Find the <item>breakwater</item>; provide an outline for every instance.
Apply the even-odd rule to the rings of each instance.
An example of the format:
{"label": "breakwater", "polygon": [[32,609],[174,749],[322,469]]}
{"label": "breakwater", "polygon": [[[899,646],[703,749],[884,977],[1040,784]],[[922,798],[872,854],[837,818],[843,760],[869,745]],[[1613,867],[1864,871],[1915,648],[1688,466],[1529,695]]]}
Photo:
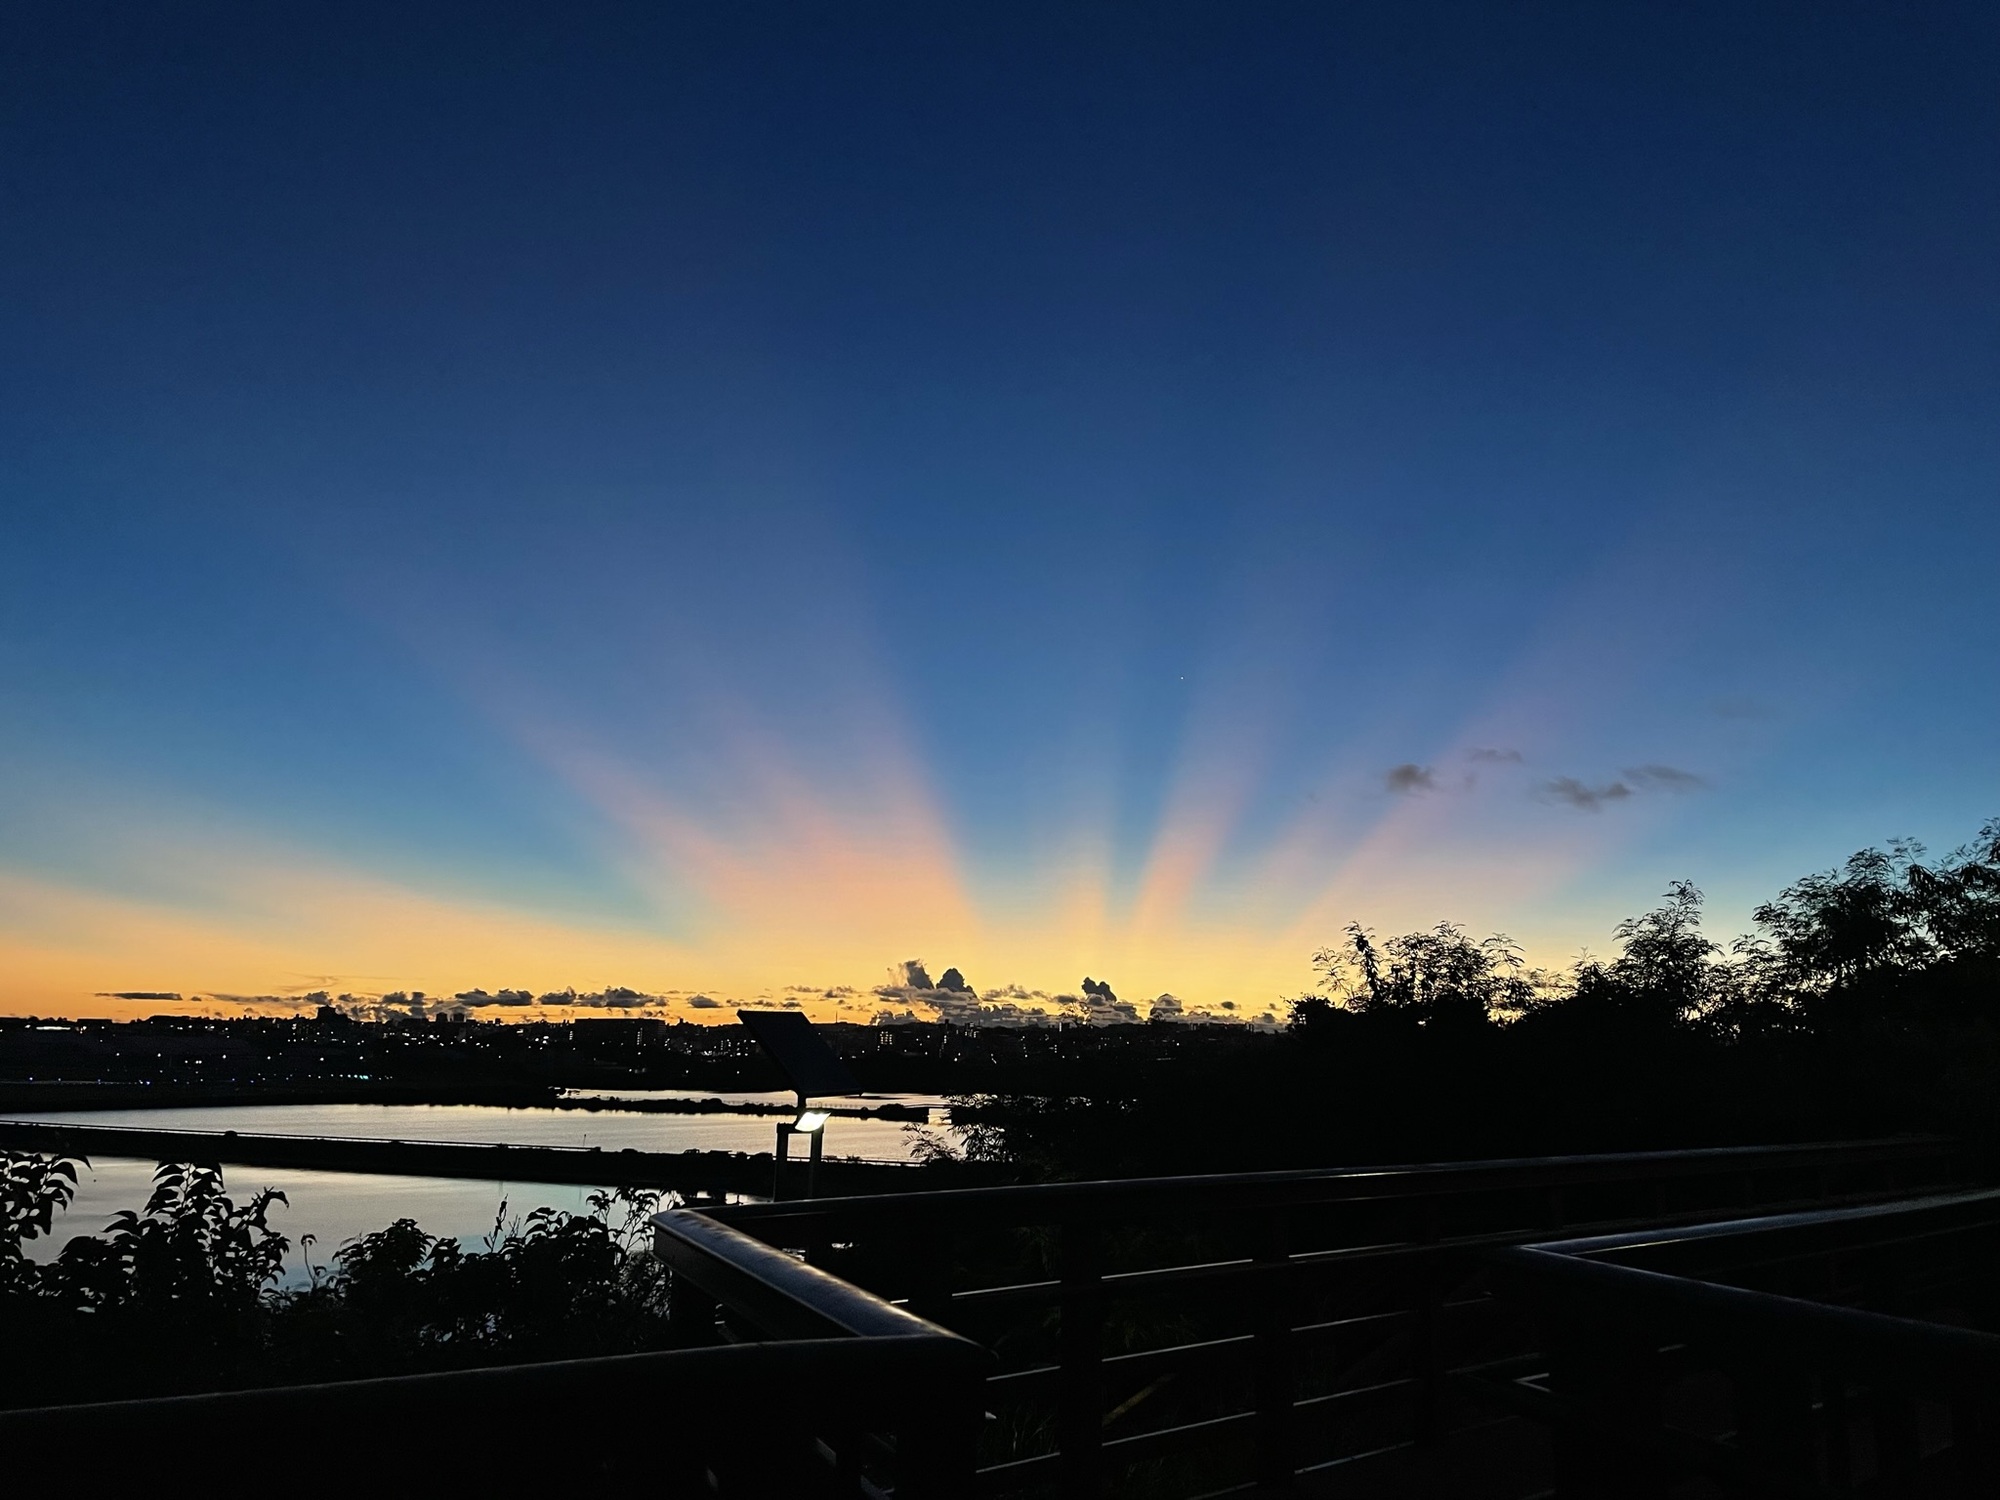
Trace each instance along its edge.
{"label": "breakwater", "polygon": [[[165,1130],[46,1121],[0,1120],[0,1149],[65,1155],[468,1180],[652,1188],[689,1194],[770,1193],[773,1167],[772,1154],[691,1150],[676,1153],[590,1147],[374,1139],[223,1131]],[[822,1195],[912,1190],[932,1185],[921,1166],[830,1158],[819,1164],[818,1189]]]}

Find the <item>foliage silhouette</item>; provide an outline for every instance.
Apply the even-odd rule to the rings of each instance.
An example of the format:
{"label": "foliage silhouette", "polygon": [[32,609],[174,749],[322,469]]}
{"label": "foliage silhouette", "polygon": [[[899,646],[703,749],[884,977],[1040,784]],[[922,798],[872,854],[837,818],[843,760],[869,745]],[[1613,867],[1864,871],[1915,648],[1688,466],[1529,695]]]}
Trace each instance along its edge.
{"label": "foliage silhouette", "polygon": [[267,1221],[270,1207],[284,1196],[267,1188],[240,1205],[227,1196],[219,1168],[164,1163],[143,1212],[121,1211],[100,1235],[73,1237],[53,1261],[40,1264],[24,1255],[23,1241],[46,1234],[75,1189],[75,1163],[45,1156],[7,1156],[0,1174],[0,1334],[11,1348],[35,1350],[33,1362],[15,1359],[0,1370],[0,1405],[20,1406],[341,1378],[636,1351],[667,1343],[666,1274],[646,1251],[646,1218],[661,1205],[658,1193],[621,1189],[592,1194],[585,1215],[538,1209],[511,1223],[502,1211],[482,1248],[469,1250],[406,1219],[345,1245],[299,1289],[278,1285],[289,1244]]}
{"label": "foliage silhouette", "polygon": [[1757,930],[1726,945],[1704,932],[1701,891],[1676,881],[1654,909],[1617,924],[1615,957],[1581,959],[1565,974],[1530,970],[1504,935],[1477,940],[1453,923],[1383,939],[1352,923],[1343,943],[1316,954],[1321,984],[1291,1002],[1287,1033],[1268,1049],[1185,1048],[1165,1065],[1155,1056],[1125,1065],[1114,1051],[1079,1059],[1057,1088],[1033,1096],[996,1092],[960,1099],[954,1118],[967,1133],[964,1157],[1037,1177],[1094,1176],[1763,1142],[1939,1130],[2000,1158],[2000,823],[2000,819],[1936,862],[1909,841],[1859,852],[1838,868],[1798,880],[1752,913]]}

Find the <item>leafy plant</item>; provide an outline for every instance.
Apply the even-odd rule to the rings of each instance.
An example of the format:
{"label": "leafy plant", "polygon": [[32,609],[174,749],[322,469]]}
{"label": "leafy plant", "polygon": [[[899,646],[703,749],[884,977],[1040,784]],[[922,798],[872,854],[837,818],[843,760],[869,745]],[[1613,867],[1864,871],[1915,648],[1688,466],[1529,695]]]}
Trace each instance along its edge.
{"label": "leafy plant", "polygon": [[662,1346],[667,1340],[667,1275],[649,1253],[648,1220],[664,1201],[660,1193],[622,1188],[592,1193],[584,1215],[539,1208],[510,1222],[504,1205],[482,1247],[470,1249],[404,1219],[345,1244],[298,1289],[278,1286],[290,1242],[269,1224],[270,1208],[285,1196],[267,1188],[240,1204],[229,1197],[218,1167],[163,1163],[144,1209],[119,1212],[101,1234],[74,1237],[51,1263],[37,1263],[22,1254],[22,1241],[46,1234],[75,1193],[76,1165],[58,1158],[6,1155],[0,1166],[0,1340],[35,1355],[0,1368],[0,1405],[25,1405],[354,1377],[482,1364],[627,1352]]}

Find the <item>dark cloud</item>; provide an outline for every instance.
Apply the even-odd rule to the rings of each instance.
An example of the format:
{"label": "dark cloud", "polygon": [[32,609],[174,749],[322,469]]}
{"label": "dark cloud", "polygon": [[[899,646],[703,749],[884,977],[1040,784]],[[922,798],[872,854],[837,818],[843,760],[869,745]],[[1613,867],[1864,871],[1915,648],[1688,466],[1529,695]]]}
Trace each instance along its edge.
{"label": "dark cloud", "polygon": [[1701,776],[1672,766],[1653,764],[1624,770],[1625,779],[1638,785],[1675,792],[1685,792],[1704,789],[1708,783]]}
{"label": "dark cloud", "polygon": [[899,986],[914,989],[928,991],[935,987],[922,960],[918,959],[905,960],[894,972],[898,977]]}
{"label": "dark cloud", "polygon": [[1516,749],[1479,747],[1469,750],[1466,757],[1475,763],[1498,764],[1520,764],[1523,760],[1523,754]]}
{"label": "dark cloud", "polygon": [[544,993],[535,1003],[542,1005],[594,1009],[637,1009],[667,1004],[664,996],[617,986],[608,986],[600,992],[579,992],[572,990]]}
{"label": "dark cloud", "polygon": [[501,1007],[524,1007],[537,1003],[531,992],[521,989],[503,989],[490,994],[482,989],[476,988],[465,992],[459,992],[453,996],[454,1001],[470,1008]]}
{"label": "dark cloud", "polygon": [[1180,1000],[1170,993],[1163,993],[1154,999],[1149,1008],[1148,1019],[1157,1022],[1182,1020],[1186,1013],[1185,1008]]}
{"label": "dark cloud", "polygon": [[981,999],[989,1004],[1010,1001],[1034,1001],[1047,1002],[1052,999],[1048,992],[1028,989],[1018,984],[1010,985],[982,992]]}
{"label": "dark cloud", "polygon": [[1553,779],[1542,784],[1541,791],[1547,796],[1583,811],[1598,812],[1608,803],[1626,800],[1633,796],[1633,789],[1624,782],[1615,780],[1602,786],[1593,787],[1575,778],[1566,776]]}
{"label": "dark cloud", "polygon": [[128,991],[120,992],[96,992],[97,998],[116,998],[126,1000],[165,1001],[180,1001],[184,997],[178,992]]}
{"label": "dark cloud", "polygon": [[954,966],[946,969],[937,982],[938,989],[966,993],[973,993],[972,988],[959,970]]}
{"label": "dark cloud", "polygon": [[687,998],[686,1003],[690,1008],[699,1009],[705,1009],[722,1008],[722,1003],[705,994],[696,994]]}
{"label": "dark cloud", "polygon": [[1403,763],[1392,768],[1384,774],[1384,788],[1392,794],[1411,795],[1432,791],[1437,787],[1432,769],[1412,763]]}
{"label": "dark cloud", "polygon": [[1081,985],[1082,997],[1059,997],[1068,1009],[1081,1010],[1083,1018],[1092,1025],[1136,1024],[1140,1018],[1134,1004],[1118,999],[1108,982],[1094,980],[1086,975]]}
{"label": "dark cloud", "polygon": [[1537,795],[1588,812],[1601,812],[1606,805],[1629,800],[1643,793],[1662,793],[1681,794],[1706,789],[1707,781],[1695,772],[1664,764],[1648,764],[1624,769],[1618,778],[1602,784],[1592,784],[1572,776],[1563,776],[1542,782],[1536,789]]}
{"label": "dark cloud", "polygon": [[1024,1002],[1040,1002],[1052,1008],[1067,1000],[1073,1007],[1082,1004],[1074,997],[1059,997],[1013,985],[977,994],[967,985],[960,989],[948,988],[941,983],[927,987],[893,983],[879,986],[872,993],[881,1000],[899,1003],[900,1008],[879,1010],[875,1024],[895,1024],[924,1018],[924,1011],[934,1012],[934,1019],[956,1025],[1039,1026],[1053,1024],[1062,1017],[1055,1011]]}

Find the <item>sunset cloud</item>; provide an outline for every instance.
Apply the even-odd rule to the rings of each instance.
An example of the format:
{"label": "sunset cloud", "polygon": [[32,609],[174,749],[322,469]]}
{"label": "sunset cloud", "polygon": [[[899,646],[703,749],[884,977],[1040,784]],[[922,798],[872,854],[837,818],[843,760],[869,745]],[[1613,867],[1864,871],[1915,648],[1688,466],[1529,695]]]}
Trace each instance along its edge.
{"label": "sunset cloud", "polygon": [[1630,799],[1634,794],[1632,788],[1624,782],[1615,780],[1599,786],[1591,786],[1573,777],[1563,776],[1543,782],[1540,789],[1547,797],[1580,810],[1594,813],[1602,810],[1605,806]]}
{"label": "sunset cloud", "polygon": [[1686,792],[1704,789],[1708,783],[1703,777],[1688,771],[1667,765],[1652,764],[1624,770],[1623,776],[1637,786],[1676,792]]}
{"label": "sunset cloud", "polygon": [[1392,768],[1384,774],[1384,788],[1392,794],[1409,795],[1427,792],[1437,789],[1437,782],[1432,769],[1413,763],[1403,763]]}

